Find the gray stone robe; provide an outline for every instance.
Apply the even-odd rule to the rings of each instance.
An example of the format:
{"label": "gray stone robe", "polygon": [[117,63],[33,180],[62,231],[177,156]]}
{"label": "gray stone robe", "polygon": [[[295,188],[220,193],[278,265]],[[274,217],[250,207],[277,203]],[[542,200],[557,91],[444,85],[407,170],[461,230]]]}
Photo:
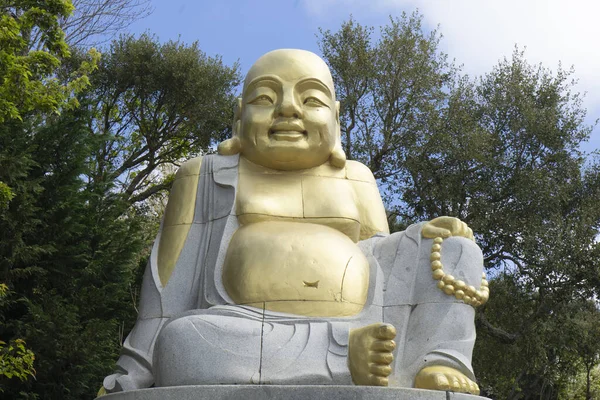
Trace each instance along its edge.
{"label": "gray stone robe", "polygon": [[[148,387],[199,384],[253,383],[264,384],[352,384],[347,363],[348,330],[377,322],[393,323],[398,332],[390,386],[412,387],[415,375],[427,365],[442,365],[456,368],[474,380],[470,363],[475,337],[473,308],[439,290],[431,276],[429,257],[432,241],[421,237],[421,224],[411,226],[406,231],[388,235],[377,235],[358,244],[371,264],[369,293],[365,307],[359,315],[348,318],[325,318],[303,317],[235,305],[227,294],[221,281],[224,257],[231,237],[239,225],[235,213],[235,193],[237,186],[239,157],[210,155],[203,158],[198,183],[194,220],[172,275],[166,286],[162,287],[157,271],[158,233],[144,277],[138,319],[134,328],[125,341],[117,372],[104,380],[104,387],[110,392]],[[444,270],[471,285],[479,287],[483,265],[482,253],[472,241],[457,237],[444,240],[442,254]]]}

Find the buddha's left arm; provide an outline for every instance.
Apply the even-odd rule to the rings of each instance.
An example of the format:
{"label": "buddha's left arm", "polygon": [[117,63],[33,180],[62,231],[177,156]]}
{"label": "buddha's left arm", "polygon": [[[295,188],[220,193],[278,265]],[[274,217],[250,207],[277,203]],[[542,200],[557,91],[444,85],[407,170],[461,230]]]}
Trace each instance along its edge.
{"label": "buddha's left arm", "polygon": [[375,178],[367,166],[355,161],[348,161],[346,165],[346,177],[352,183],[354,190],[356,203],[359,210],[361,228],[360,229],[360,240],[364,240],[369,238],[378,233],[382,233],[389,234],[389,228],[385,209]]}

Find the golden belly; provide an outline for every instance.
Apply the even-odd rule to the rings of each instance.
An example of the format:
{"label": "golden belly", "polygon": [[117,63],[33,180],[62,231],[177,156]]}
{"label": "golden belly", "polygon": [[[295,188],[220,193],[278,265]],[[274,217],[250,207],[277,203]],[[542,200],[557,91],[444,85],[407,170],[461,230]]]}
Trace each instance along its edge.
{"label": "golden belly", "polygon": [[223,280],[226,290],[236,304],[243,304],[270,310],[308,316],[338,317],[356,315],[361,311],[366,301],[369,283],[369,263],[355,243],[339,231],[326,226],[309,223],[281,221],[269,221],[244,225],[236,231],[230,242],[224,263]]}

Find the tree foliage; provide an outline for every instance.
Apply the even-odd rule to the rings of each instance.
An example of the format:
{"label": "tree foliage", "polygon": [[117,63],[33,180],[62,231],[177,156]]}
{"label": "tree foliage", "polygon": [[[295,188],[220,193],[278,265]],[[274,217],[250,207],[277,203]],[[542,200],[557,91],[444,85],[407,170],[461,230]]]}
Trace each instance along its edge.
{"label": "tree foliage", "polygon": [[[78,43],[68,23],[82,23],[82,9],[71,19],[72,6],[67,0],[18,3],[2,3],[0,62],[1,85],[0,90],[0,283],[7,289],[0,308],[0,382],[6,398],[80,399],[93,397],[102,378],[112,370],[125,335],[134,321],[140,272],[157,227],[155,219],[147,216],[140,207],[131,208],[132,202],[148,198],[153,192],[138,193],[150,186],[150,176],[156,168],[195,152],[205,151],[213,139],[226,133],[232,88],[237,84],[237,69],[224,66],[218,59],[206,57],[197,47],[177,43],[159,44],[156,39],[124,37],[114,44],[91,79],[93,86],[85,90],[99,55],[68,47],[61,27],[67,28],[72,43]],[[81,35],[92,34],[95,27],[90,21],[100,17],[110,25],[108,6],[129,7],[135,2],[75,2],[99,9],[88,18]],[[168,178],[158,176],[161,190],[168,186]],[[124,21],[134,16],[120,14]],[[35,371],[35,379],[24,380]]]}
{"label": "tree foliage", "polygon": [[70,46],[84,48],[99,45],[112,39],[127,28],[137,20],[147,17],[152,11],[150,0],[72,0],[74,11],[69,17],[60,19],[60,25],[65,33],[67,42]]}
{"label": "tree foliage", "polygon": [[[64,105],[77,106],[76,99],[72,96],[89,84],[88,75],[94,68],[99,55],[92,51],[90,60],[82,62],[67,82],[61,82],[54,74],[64,59],[71,55],[59,22],[59,18],[67,18],[74,8],[69,0],[52,0],[19,2],[15,3],[1,0],[0,7],[0,123],[10,119],[22,119],[25,114],[33,111],[58,112]],[[32,35],[37,33],[39,37],[38,49],[30,50]]]}
{"label": "tree foliage", "polygon": [[[420,23],[422,17],[416,13],[396,19],[380,29],[381,37],[376,41],[371,38],[374,30],[351,19],[336,32],[321,32],[320,47],[331,67],[342,105],[340,118],[347,155],[366,163],[374,172],[386,194],[386,202],[397,228],[442,215],[454,216],[463,220],[476,232],[477,241],[484,253],[486,269],[491,277],[491,298],[487,306],[478,312],[477,321],[479,337],[474,363],[484,393],[501,399],[556,398],[570,377],[579,373],[586,351],[577,351],[572,345],[587,342],[573,329],[565,329],[570,314],[582,315],[588,300],[596,297],[600,288],[599,244],[600,214],[597,204],[600,194],[600,169],[595,158],[581,153],[579,148],[593,128],[584,124],[585,112],[579,95],[573,91],[573,72],[559,68],[554,72],[542,66],[528,63],[523,52],[516,49],[512,56],[500,62],[488,74],[476,79],[461,74],[439,50],[439,34],[435,31],[424,33]],[[598,362],[593,352],[587,366]]]}
{"label": "tree foliage", "polygon": [[352,19],[344,23],[338,32],[321,31],[319,45],[326,61],[330,65],[341,103],[340,118],[344,149],[349,158],[359,160],[368,166],[383,185],[401,179],[405,172],[406,160],[412,149],[421,144],[428,131],[431,120],[444,104],[445,91],[455,70],[443,53],[438,51],[440,36],[436,30],[426,34],[422,29],[422,16],[416,12],[411,15],[404,14],[399,18],[390,18],[389,24],[381,28],[379,39],[373,44],[373,28],[362,26]]}
{"label": "tree foliage", "polygon": [[114,42],[100,64],[98,73],[94,75],[93,89],[88,96],[93,115],[89,125],[96,136],[103,139],[103,145],[93,156],[90,180],[95,181],[119,182],[118,190],[122,192],[130,202],[142,201],[154,194],[170,187],[172,176],[156,174],[160,166],[177,164],[182,160],[206,151],[214,141],[226,138],[230,133],[235,87],[240,83],[237,65],[230,67],[223,65],[221,59],[206,56],[199,48],[197,42],[190,45],[172,41],[162,44],[146,34],[137,39],[131,36],[124,36]]}
{"label": "tree foliage", "polygon": [[[17,354],[23,338],[35,356],[35,380],[8,380],[2,383],[7,398],[80,399],[94,396],[102,378],[112,371],[124,338],[135,320],[139,281],[158,225],[155,216],[137,204],[170,185],[169,176],[160,174],[159,168],[191,155],[207,151],[212,141],[228,134],[233,89],[238,83],[237,68],[223,65],[219,59],[206,57],[197,46],[171,42],[162,45],[154,38],[125,36],[113,43],[90,78],[91,87],[72,95],[80,107],[71,107],[57,101],[57,108],[34,107],[20,109],[20,118],[12,118],[0,123],[0,177],[2,194],[0,212],[0,279],[10,290],[0,310],[0,337],[9,344],[2,349],[12,364],[19,360],[25,361],[30,353]],[[42,86],[56,81],[67,86],[77,75],[85,55],[71,47],[70,58],[64,58],[48,75],[52,79],[39,81]],[[7,373],[16,377],[14,368]]]}

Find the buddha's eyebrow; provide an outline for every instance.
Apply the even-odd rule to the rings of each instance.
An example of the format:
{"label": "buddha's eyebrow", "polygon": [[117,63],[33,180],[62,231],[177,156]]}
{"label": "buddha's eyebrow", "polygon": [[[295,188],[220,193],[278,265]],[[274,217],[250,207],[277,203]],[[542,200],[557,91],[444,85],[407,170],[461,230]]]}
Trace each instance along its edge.
{"label": "buddha's eyebrow", "polygon": [[251,90],[256,86],[262,83],[269,83],[272,85],[276,85],[281,86],[281,81],[277,76],[273,75],[263,75],[253,79],[246,87],[244,91],[244,93],[245,93]]}
{"label": "buddha's eyebrow", "polygon": [[321,81],[315,78],[307,78],[300,81],[295,85],[298,86],[315,86],[317,87],[324,92],[331,98],[332,98],[332,94],[330,89]]}

